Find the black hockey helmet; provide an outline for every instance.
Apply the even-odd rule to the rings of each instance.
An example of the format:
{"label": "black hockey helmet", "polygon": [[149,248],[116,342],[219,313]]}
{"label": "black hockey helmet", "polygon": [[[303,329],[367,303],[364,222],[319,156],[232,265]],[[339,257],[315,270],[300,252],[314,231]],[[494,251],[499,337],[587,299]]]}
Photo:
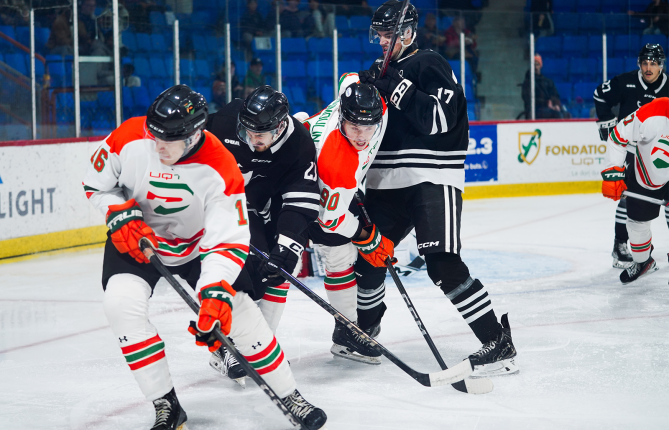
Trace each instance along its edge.
{"label": "black hockey helmet", "polygon": [[157,138],[166,141],[186,140],[204,128],[208,115],[208,105],[206,99],[186,85],[175,85],[159,95],[148,109],[146,120],[146,126],[149,132]]}
{"label": "black hockey helmet", "polygon": [[638,62],[639,68],[644,60],[649,60],[657,62],[661,67],[663,66],[666,58],[664,51],[661,45],[648,43],[640,50],[638,57]]}
{"label": "black hockey helmet", "polygon": [[381,122],[383,115],[383,105],[378,91],[372,84],[352,83],[345,91],[340,98],[340,119],[344,119],[354,124],[363,125],[374,125]]}
{"label": "black hockey helmet", "polygon": [[277,129],[287,117],[289,112],[289,104],[286,96],[282,93],[275,90],[270,85],[265,85],[257,88],[246,98],[239,113],[238,120],[239,124],[250,131],[258,133],[267,132]]}
{"label": "black hockey helmet", "polygon": [[[373,14],[369,37],[370,43],[378,43],[378,37],[377,32],[382,31],[393,31],[401,14],[402,1],[394,0],[389,0],[382,4]],[[415,6],[409,3],[400,31],[400,36],[403,40],[406,29],[410,27],[412,36],[416,34],[416,30],[418,22],[418,14]]]}

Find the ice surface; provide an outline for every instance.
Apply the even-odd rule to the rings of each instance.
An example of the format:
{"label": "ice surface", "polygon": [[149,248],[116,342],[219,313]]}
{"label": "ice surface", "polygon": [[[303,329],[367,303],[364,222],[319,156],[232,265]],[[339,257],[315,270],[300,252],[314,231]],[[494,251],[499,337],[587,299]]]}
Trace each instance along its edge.
{"label": "ice surface", "polygon": [[[625,287],[618,280],[619,270],[611,268],[615,204],[596,194],[465,201],[462,230],[463,257],[474,277],[480,278],[490,293],[497,316],[508,312],[521,371],[519,375],[494,379],[494,392],[479,396],[463,394],[449,387],[425,388],[385,359],[379,367],[333,358],[329,352],[333,320],[328,314],[296,289],[291,289],[278,336],[304,397],[327,412],[329,430],[378,429],[531,430],[544,429],[669,429],[669,295],[667,259],[669,233],[662,216],[653,223],[655,255],[660,270]],[[38,257],[31,260],[0,265],[0,418],[4,429],[149,429],[154,419],[152,405],[144,399],[121,354],[102,311],[101,267],[102,249]],[[189,417],[189,429],[290,429],[290,425],[251,380],[244,391],[209,368],[207,350],[196,346],[186,328],[192,313],[163,280],[151,300],[151,318],[166,343],[166,351],[177,393]],[[455,309],[423,271],[403,279],[417,309],[446,362],[454,364],[479,348],[478,342]],[[379,341],[415,369],[426,373],[440,370],[391,280],[387,278],[386,312]],[[324,297],[321,280],[313,277],[305,282]]]}

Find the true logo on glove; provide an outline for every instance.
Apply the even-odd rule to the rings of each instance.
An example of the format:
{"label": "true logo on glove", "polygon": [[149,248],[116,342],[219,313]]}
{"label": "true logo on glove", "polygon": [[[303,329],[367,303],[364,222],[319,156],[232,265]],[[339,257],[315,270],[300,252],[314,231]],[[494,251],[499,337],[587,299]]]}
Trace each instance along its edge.
{"label": "true logo on glove", "polygon": [[114,227],[120,222],[127,220],[134,220],[132,219],[143,220],[143,215],[141,209],[131,209],[125,212],[121,212],[108,222],[107,226],[108,226],[112,233],[118,229]]}

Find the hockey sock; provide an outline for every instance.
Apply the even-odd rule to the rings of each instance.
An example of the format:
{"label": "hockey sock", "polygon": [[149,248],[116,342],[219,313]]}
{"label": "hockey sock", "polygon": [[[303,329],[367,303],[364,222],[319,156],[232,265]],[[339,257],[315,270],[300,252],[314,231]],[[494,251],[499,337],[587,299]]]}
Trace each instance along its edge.
{"label": "hockey sock", "polygon": [[478,279],[474,280],[470,276],[465,282],[446,295],[456,307],[464,319],[482,344],[494,339],[498,336],[502,328],[497,321],[493,308],[486,289]]}
{"label": "hockey sock", "polygon": [[278,342],[259,309],[246,293],[238,292],[233,299],[233,316],[230,335],[238,349],[251,365],[265,380],[280,398],[287,396],[297,388],[291,369]]}
{"label": "hockey sock", "polygon": [[355,322],[357,318],[356,303],[356,299],[358,292],[356,276],[352,265],[349,268],[338,272],[331,272],[326,269],[326,275],[324,279],[324,285],[330,304],[347,318]]}
{"label": "hockey sock", "polygon": [[386,304],[382,301],[385,296],[385,283],[383,283],[378,288],[369,290],[358,288],[357,295],[357,315],[358,325],[361,329],[365,330],[379,323],[386,309]]}
{"label": "hockey sock", "polygon": [[117,339],[123,355],[141,390],[148,400],[152,401],[159,398],[172,390],[173,386],[165,354],[165,345],[154,326],[148,320],[148,301],[151,294],[151,287],[142,279],[132,274],[118,274],[111,277],[106,287],[103,304],[104,310],[113,332]]}
{"label": "hockey sock", "polygon": [[635,221],[629,218],[627,220],[627,228],[629,236],[633,260],[637,263],[643,263],[649,259],[651,250],[651,240],[652,238],[650,226],[650,221]]}
{"label": "hockey sock", "polygon": [[[629,238],[626,226],[627,216],[626,199],[621,199],[618,205],[616,210],[615,221],[615,239],[620,242],[627,243]],[[669,217],[667,220],[669,226]]]}
{"label": "hockey sock", "polygon": [[268,287],[262,299],[258,302],[258,306],[273,333],[275,333],[278,326],[284,310],[290,284],[287,282],[275,287]]}

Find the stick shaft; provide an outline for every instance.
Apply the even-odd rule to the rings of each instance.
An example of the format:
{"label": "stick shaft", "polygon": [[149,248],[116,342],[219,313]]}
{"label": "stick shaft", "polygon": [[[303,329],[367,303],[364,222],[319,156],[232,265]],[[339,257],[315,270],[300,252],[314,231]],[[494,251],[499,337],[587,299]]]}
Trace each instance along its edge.
{"label": "stick shaft", "polygon": [[[241,354],[227,337],[218,328],[213,331],[215,336],[228,350],[237,360],[251,378],[265,393],[270,399],[281,411],[291,423],[294,427],[307,430],[302,421],[289,410],[274,391],[248,362],[245,357]],[[174,277],[154,252],[147,239],[143,238],[140,241],[140,247],[152,264],[167,281],[176,291],[193,311],[198,315],[200,307],[194,299]]]}
{"label": "stick shaft", "polygon": [[623,194],[624,196],[652,203],[663,206],[665,206],[669,203],[665,200],[663,200],[657,199],[636,193],[628,191],[624,191]]}
{"label": "stick shaft", "polygon": [[379,76],[381,79],[385,74],[393,52],[394,51],[394,47],[401,31],[401,27],[403,23],[406,12],[408,8],[409,0],[403,0],[403,2],[400,11],[401,11],[395,26],[389,47],[384,57]]}

